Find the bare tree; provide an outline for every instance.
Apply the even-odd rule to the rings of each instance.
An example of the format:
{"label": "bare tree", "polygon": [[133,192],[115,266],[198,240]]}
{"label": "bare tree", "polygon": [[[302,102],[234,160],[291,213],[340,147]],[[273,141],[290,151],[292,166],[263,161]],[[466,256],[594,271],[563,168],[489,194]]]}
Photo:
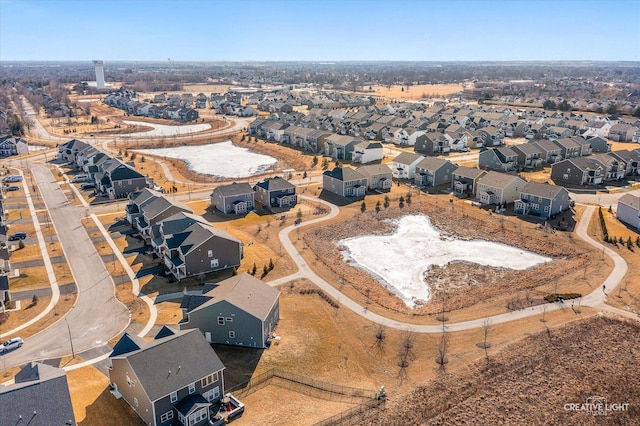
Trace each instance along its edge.
{"label": "bare tree", "polygon": [[447,354],[448,352],[448,338],[447,334],[446,329],[444,329],[439,342],[437,348],[438,355],[436,359],[436,363],[440,366],[440,369],[443,373],[446,372],[446,365],[448,362]]}
{"label": "bare tree", "polygon": [[386,330],[384,325],[380,324],[378,324],[376,328],[376,330],[375,334],[376,340],[375,345],[378,351],[382,353],[384,352],[384,345],[386,337]]}
{"label": "bare tree", "polygon": [[541,322],[546,323],[546,321],[545,316],[548,305],[544,304],[542,310],[542,318],[540,320]]}
{"label": "bare tree", "polygon": [[488,353],[488,348],[492,345],[487,341],[488,339],[488,335],[490,330],[491,322],[489,318],[485,318],[483,322],[483,341],[482,346],[485,351],[485,356],[487,359],[489,358]]}

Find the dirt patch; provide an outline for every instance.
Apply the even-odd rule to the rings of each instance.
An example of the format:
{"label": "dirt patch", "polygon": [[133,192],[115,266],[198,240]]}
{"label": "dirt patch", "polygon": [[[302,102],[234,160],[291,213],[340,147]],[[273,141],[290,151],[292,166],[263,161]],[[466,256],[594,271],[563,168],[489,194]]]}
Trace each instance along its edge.
{"label": "dirt patch", "polygon": [[[637,348],[640,343],[640,324],[605,317],[595,317],[530,336],[509,346],[487,360],[479,360],[466,369],[442,375],[408,394],[395,396],[387,402],[386,411],[366,419],[360,423],[369,425],[448,424],[573,424],[590,425],[613,424],[633,424],[640,415],[640,376],[637,370],[629,367],[640,362],[640,353]],[[584,403],[593,396],[605,397],[608,403],[629,403],[627,412],[611,412],[606,416],[591,416],[583,411],[570,411],[565,409],[565,403]]]}
{"label": "dirt patch", "polygon": [[[445,205],[428,202],[423,198],[403,208],[392,206],[379,212],[368,211],[310,231],[304,237],[305,242],[325,265],[373,302],[394,311],[416,315],[424,315],[436,313],[442,309],[442,299],[446,298],[447,310],[458,310],[501,295],[530,290],[558,279],[583,266],[588,256],[587,252],[561,234],[552,234],[527,223],[523,224],[498,215],[479,217],[467,214],[458,207],[454,210]],[[441,232],[462,239],[482,239],[519,247],[551,258],[555,260],[524,271],[518,271],[458,262],[454,262],[445,267],[434,267],[427,276],[426,282],[433,291],[431,300],[424,305],[412,310],[391,292],[382,286],[367,272],[343,262],[341,253],[337,244],[340,239],[362,235],[383,235],[393,232],[393,225],[390,220],[409,214],[426,214]],[[530,295],[512,309],[542,303],[541,295]]]}

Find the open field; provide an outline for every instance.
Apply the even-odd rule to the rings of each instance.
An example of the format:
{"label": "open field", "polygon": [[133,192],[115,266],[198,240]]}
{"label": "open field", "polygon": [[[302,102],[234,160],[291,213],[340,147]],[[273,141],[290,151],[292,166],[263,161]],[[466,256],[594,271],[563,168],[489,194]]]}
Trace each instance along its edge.
{"label": "open field", "polygon": [[464,88],[463,84],[427,84],[423,85],[401,86],[398,85],[386,86],[372,86],[372,91],[360,92],[356,92],[356,94],[373,96],[378,96],[388,98],[409,99],[414,100],[419,99],[426,95],[426,97],[445,97],[457,92],[461,92]]}
{"label": "open field", "polygon": [[[636,323],[599,316],[578,321],[530,336],[490,356],[488,360],[483,359],[455,372],[440,374],[434,379],[411,392],[394,396],[387,402],[386,410],[362,420],[361,425],[397,425],[420,424],[446,425],[451,424],[567,424],[593,425],[612,424],[628,425],[635,424],[640,414],[640,389],[637,385],[640,378],[638,371],[628,366],[637,364],[640,326]],[[610,404],[629,404],[628,411],[609,412],[606,416],[589,415],[586,411],[568,411],[565,404],[573,403],[584,404],[590,397],[603,397]]]}

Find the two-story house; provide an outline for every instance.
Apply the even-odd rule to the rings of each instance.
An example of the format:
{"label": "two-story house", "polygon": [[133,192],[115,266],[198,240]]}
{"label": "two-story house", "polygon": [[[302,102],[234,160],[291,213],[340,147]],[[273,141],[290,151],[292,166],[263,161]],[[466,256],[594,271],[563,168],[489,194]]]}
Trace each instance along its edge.
{"label": "two-story house", "polygon": [[490,171],[486,174],[478,179],[476,195],[480,203],[489,205],[492,204],[500,206],[512,203],[518,199],[520,195],[520,191],[524,186],[526,181],[517,176],[507,174],[494,171]]}
{"label": "two-story house", "polygon": [[550,218],[568,209],[570,201],[568,191],[562,186],[551,185],[546,183],[528,182],[521,188],[520,197],[514,202],[514,212],[519,214],[530,215],[546,218]]}
{"label": "two-story house", "polygon": [[255,200],[261,203],[263,206],[268,207],[290,208],[297,204],[297,195],[295,186],[286,180],[278,176],[272,178],[268,178],[263,181],[258,183],[254,186]]}
{"label": "two-story house", "polygon": [[414,181],[417,186],[424,186],[431,187],[446,184],[450,184],[452,177],[452,173],[459,167],[450,161],[434,157],[426,157],[416,165]]}
{"label": "two-story house", "polygon": [[328,170],[323,173],[323,189],[343,197],[362,197],[366,194],[367,186],[367,178],[354,169],[344,167],[337,167],[330,171]]}
{"label": "two-story house", "polygon": [[220,186],[214,189],[211,195],[211,205],[220,211],[227,214],[243,214],[251,211],[254,207],[254,195],[255,193],[251,186],[246,182],[240,183],[233,182],[232,184]]}

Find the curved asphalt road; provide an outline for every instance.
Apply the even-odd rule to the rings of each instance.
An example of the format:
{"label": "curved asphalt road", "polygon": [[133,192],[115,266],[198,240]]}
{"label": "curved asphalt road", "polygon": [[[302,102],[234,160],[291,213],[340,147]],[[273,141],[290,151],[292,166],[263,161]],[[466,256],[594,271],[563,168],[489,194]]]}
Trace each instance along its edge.
{"label": "curved asphalt road", "polygon": [[30,167],[37,182],[66,257],[78,288],[78,297],[75,305],[67,314],[51,326],[26,340],[24,346],[18,351],[13,351],[2,356],[7,368],[34,360],[61,357],[72,353],[71,344],[75,353],[103,345],[110,339],[122,332],[129,323],[130,317],[128,309],[116,299],[114,292],[114,283],[81,222],[85,215],[85,209],[69,205],[66,198],[49,169],[42,165],[31,164]]}

